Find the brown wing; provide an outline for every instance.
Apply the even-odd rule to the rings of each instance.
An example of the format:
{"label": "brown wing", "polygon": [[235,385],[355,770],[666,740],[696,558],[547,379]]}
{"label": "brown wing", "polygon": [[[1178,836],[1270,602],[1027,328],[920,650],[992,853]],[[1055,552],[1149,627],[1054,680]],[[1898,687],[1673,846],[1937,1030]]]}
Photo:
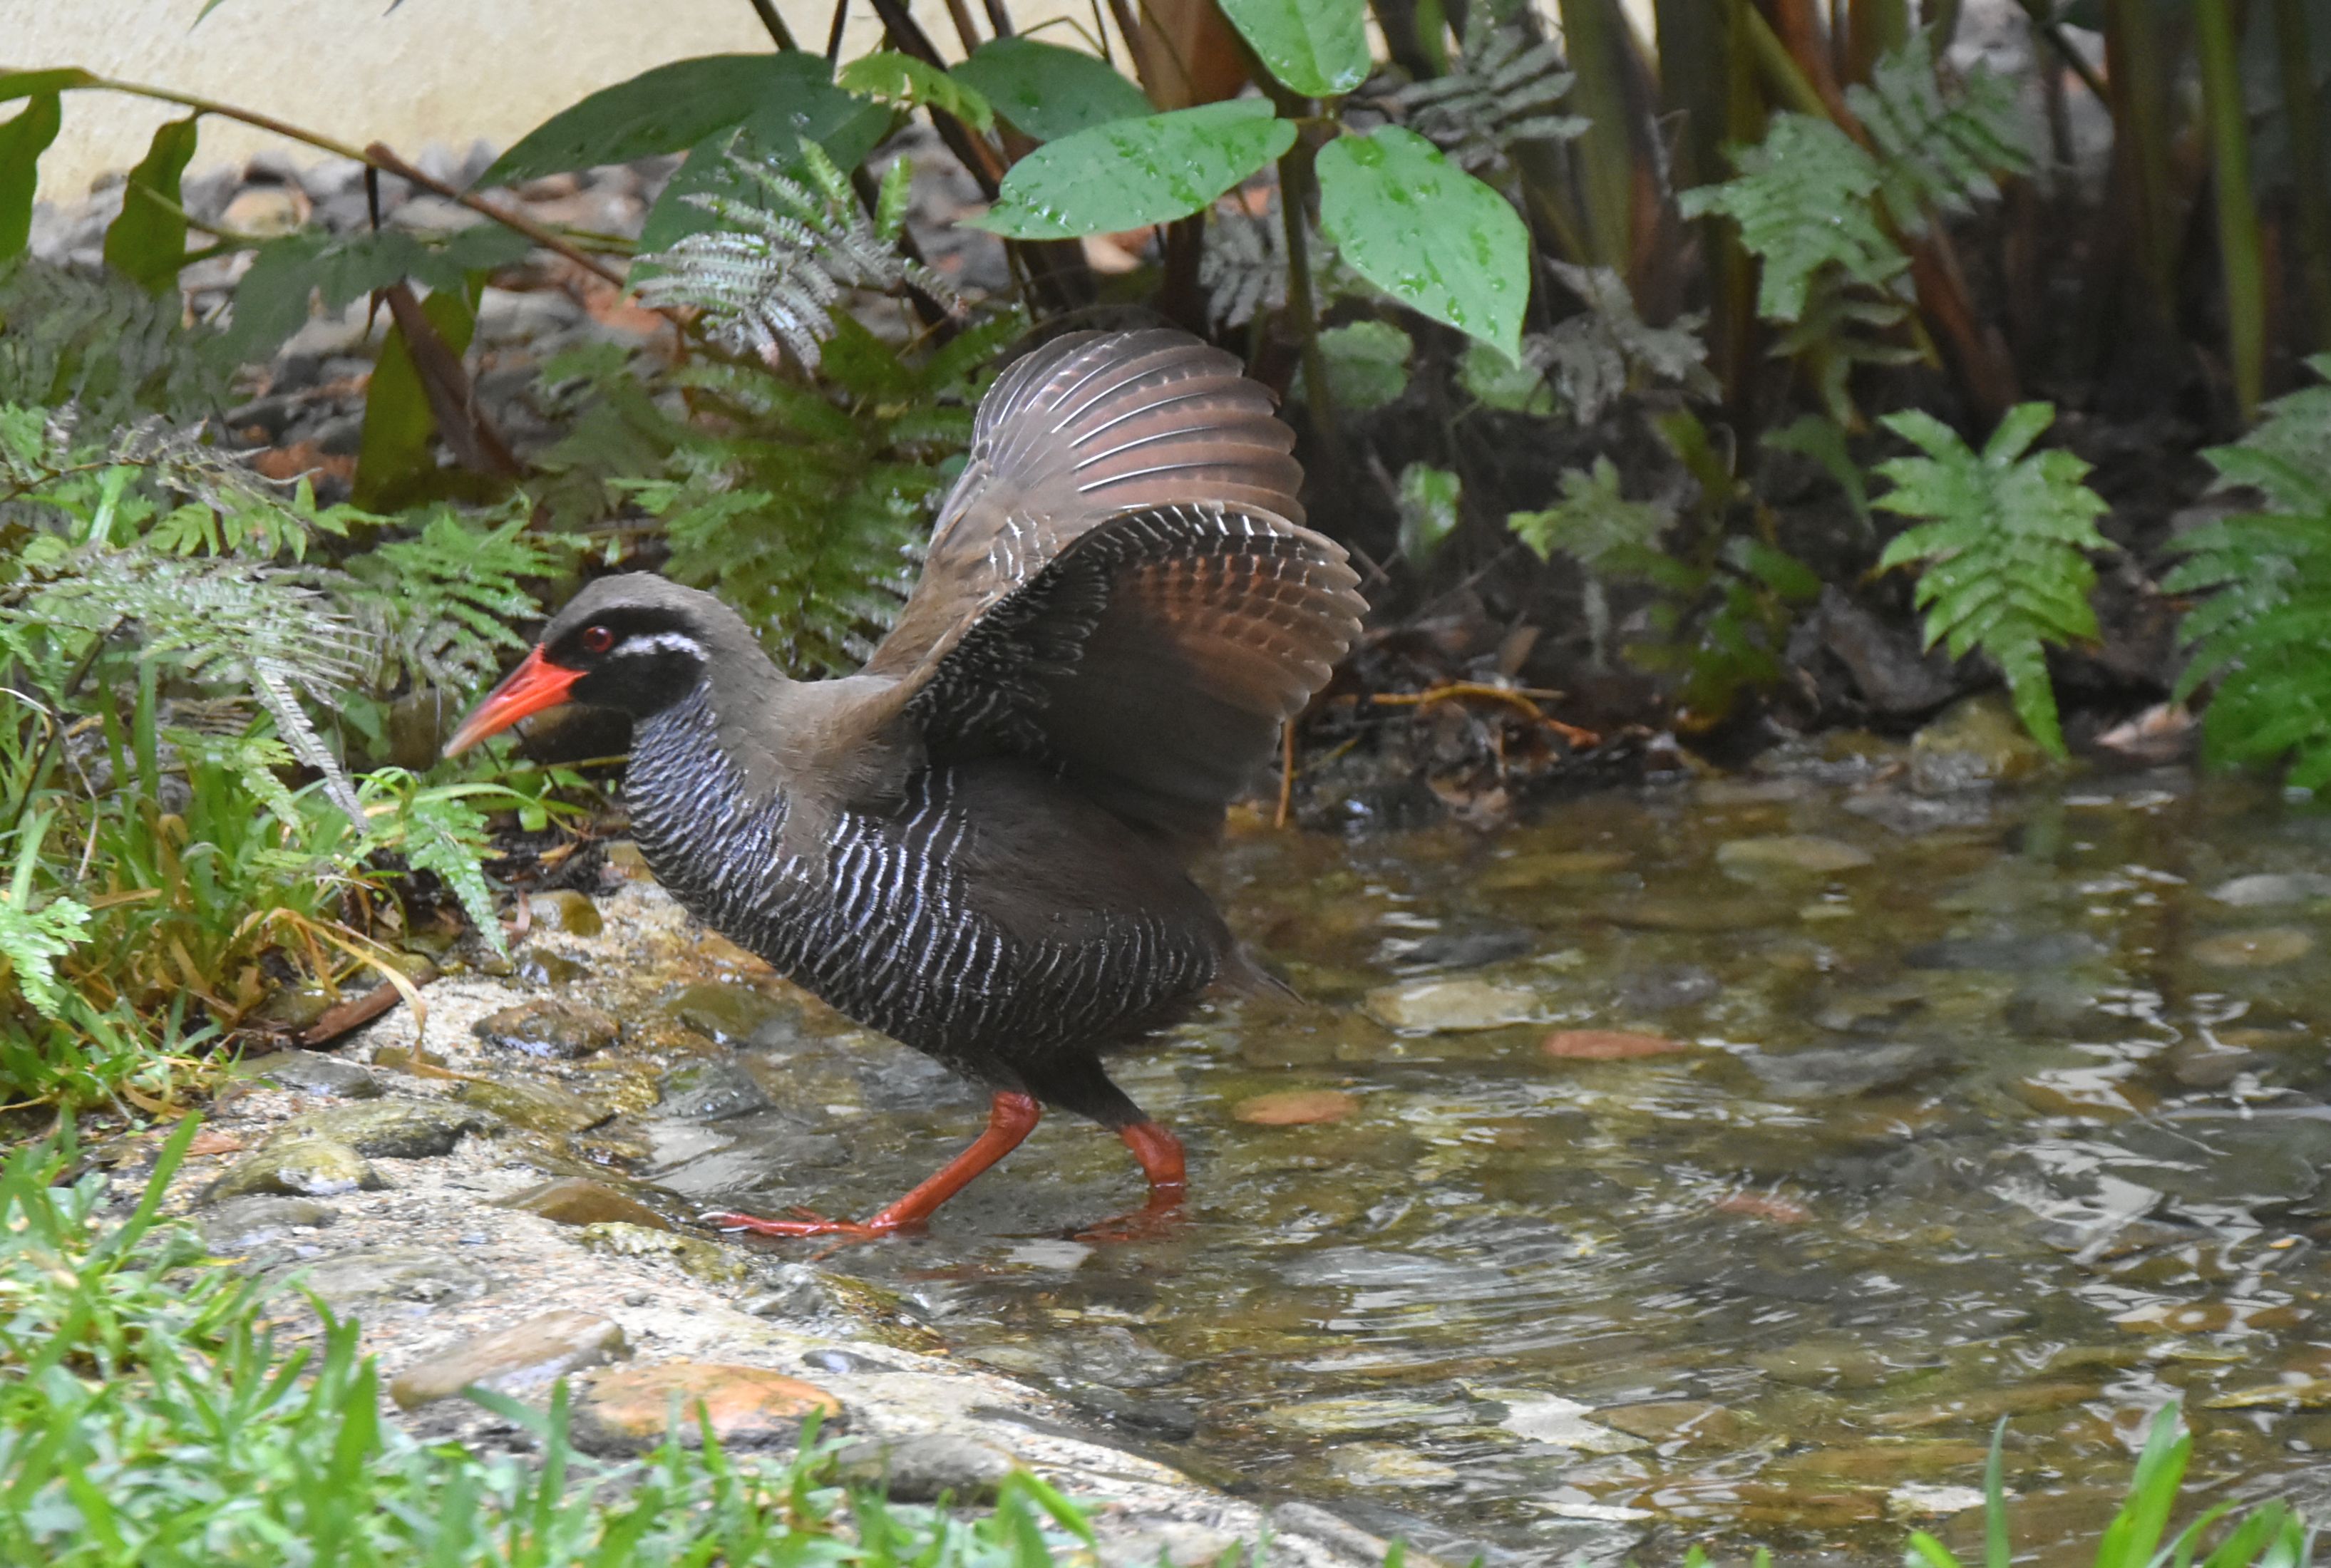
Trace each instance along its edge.
{"label": "brown wing", "polygon": [[1243,376],[1238,359],[1178,331],[1156,329],[1118,334],[1075,333],[1051,340],[1006,368],[980,406],[967,469],[943,504],[920,579],[896,627],[870,659],[866,673],[911,680],[927,672],[933,651],[1042,570],[1068,544],[1114,515],[1145,507],[1206,502],[1242,506],[1300,524],[1300,469],[1290,455],[1292,433],[1274,417],[1269,392]]}
{"label": "brown wing", "polygon": [[1258,508],[1213,501],[1146,507],[1107,518],[1070,540],[1028,581],[945,642],[903,712],[934,762],[1006,753],[1050,760],[1084,794],[1125,820],[1176,840],[1202,840],[1218,829],[1223,811],[1268,755],[1279,723],[1299,710],[1356,637],[1365,606],[1342,547],[1305,527]]}

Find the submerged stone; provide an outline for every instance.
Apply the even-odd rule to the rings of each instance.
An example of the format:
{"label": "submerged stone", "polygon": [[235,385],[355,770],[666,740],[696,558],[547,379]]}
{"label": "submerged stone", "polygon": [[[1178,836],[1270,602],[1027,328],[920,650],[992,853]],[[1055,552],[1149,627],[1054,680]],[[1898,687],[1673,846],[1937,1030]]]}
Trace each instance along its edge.
{"label": "submerged stone", "polygon": [[845,1445],[834,1454],[835,1473],[842,1481],[863,1487],[880,1486],[893,1501],[930,1504],[945,1495],[964,1505],[992,1502],[1002,1481],[1017,1468],[1017,1459],[1008,1452],[975,1439],[942,1433],[855,1442]]}
{"label": "submerged stone", "polygon": [[2321,872],[2303,871],[2254,874],[2232,879],[2211,889],[2209,898],[2234,908],[2270,908],[2331,898],[2331,876]]}
{"label": "submerged stone", "polygon": [[1839,840],[1811,835],[1774,835],[1731,840],[1720,845],[1716,853],[1717,864],[1727,873],[1749,881],[1783,874],[1826,875],[1869,867],[1875,860],[1868,851]]}
{"label": "submerged stone", "polygon": [[1530,1022],[1541,1015],[1543,1004],[1536,992],[1519,986],[1464,978],[1424,981],[1379,988],[1367,993],[1365,1003],[1369,1013],[1395,1030],[1422,1032],[1448,1032],[1486,1030]]}
{"label": "submerged stone", "polygon": [[497,1200],[497,1206],[529,1212],[562,1224],[574,1225],[621,1222],[658,1230],[671,1230],[670,1222],[647,1205],[598,1181],[577,1176],[555,1180]]}
{"label": "submerged stone", "polygon": [[236,1068],[236,1076],[268,1079],[281,1087],[352,1099],[379,1098],[386,1092],[377,1078],[360,1065],[335,1057],[301,1050],[288,1050],[244,1061]]}
{"label": "submerged stone", "polygon": [[1616,1031],[1578,1030],[1555,1031],[1541,1041],[1541,1050],[1554,1059],[1604,1061],[1632,1060],[1687,1053],[1696,1049],[1688,1043],[1655,1035]]}
{"label": "submerged stone", "polygon": [[1277,1126],[1311,1125],[1342,1120],[1359,1109],[1358,1098],[1337,1089],[1285,1090],[1251,1097],[1237,1103],[1231,1113],[1235,1119],[1249,1124]]}
{"label": "submerged stone", "polygon": [[610,1119],[614,1113],[557,1084],[498,1074],[462,1081],[456,1093],[461,1103],[481,1107],[516,1126],[540,1132],[570,1133],[584,1131]]}
{"label": "submerged stone", "polygon": [[747,1365],[679,1361],[594,1375],[576,1398],[571,1433],[576,1447],[595,1453],[641,1453],[661,1445],[677,1403],[676,1435],[683,1447],[700,1447],[704,1423],[728,1449],[766,1449],[795,1445],[804,1418],[818,1413],[823,1432],[844,1430],[847,1417],[839,1399],[817,1386],[764,1369]]}
{"label": "submerged stone", "polygon": [[1351,1443],[1339,1446],[1329,1455],[1328,1470],[1337,1480],[1353,1487],[1375,1488],[1425,1488],[1456,1485],[1460,1478],[1456,1467],[1396,1445],[1379,1443]]}
{"label": "submerged stone", "polygon": [[1487,1390],[1484,1395],[1503,1404],[1507,1412],[1498,1424],[1527,1440],[1593,1454],[1623,1453],[1650,1446],[1644,1440],[1586,1419],[1594,1413],[1591,1405],[1549,1394]]}
{"label": "submerged stone", "polygon": [[269,1145],[310,1136],[342,1143],[369,1157],[423,1158],[449,1155],[464,1135],[490,1131],[501,1119],[485,1110],[448,1101],[393,1097],[373,1101],[313,1112],[293,1119],[268,1141]]}
{"label": "submerged stone", "polygon": [[334,1139],[312,1136],[286,1137],[280,1135],[226,1170],[207,1188],[203,1201],[211,1204],[259,1194],[318,1197],[384,1187],[386,1183],[357,1149]]}
{"label": "submerged stone", "polygon": [[529,895],[528,907],[533,922],[543,928],[584,936],[599,936],[604,927],[600,912],[590,898],[579,890],[568,889]]}
{"label": "submerged stone", "polygon": [[1316,1436],[1336,1436],[1382,1430],[1388,1428],[1429,1424],[1447,1419],[1450,1411],[1444,1405],[1393,1395],[1361,1395],[1275,1406],[1262,1412],[1263,1422],[1274,1427]]}
{"label": "submerged stone", "polygon": [[742,1042],[785,1011],[784,1006],[751,987],[716,982],[700,982],[688,985],[659,1004],[658,1011],[664,1018],[723,1044]]}
{"label": "submerged stone", "polygon": [[389,1384],[390,1396],[400,1409],[409,1410],[457,1394],[472,1384],[510,1393],[547,1383],[560,1376],[628,1355],[629,1348],[621,1326],[606,1317],[583,1311],[561,1310],[538,1316],[509,1326],[464,1339],[409,1366]]}
{"label": "submerged stone", "polygon": [[556,1060],[576,1060],[615,1045],[622,1029],[614,1016],[592,1006],[547,997],[507,1008],[477,1021],[471,1032],[490,1048]]}
{"label": "submerged stone", "polygon": [[1738,1417],[1726,1406],[1700,1401],[1661,1401],[1599,1409],[1594,1412],[1599,1421],[1619,1431],[1656,1443],[1680,1442],[1695,1446],[1730,1447],[1741,1435],[1742,1424]]}
{"label": "submerged stone", "polygon": [[2269,967],[2289,963],[2308,955],[2315,944],[2313,936],[2304,929],[2289,927],[2272,927],[2206,937],[2193,943],[2188,950],[2194,961],[2212,967],[2232,968]]}
{"label": "submerged stone", "polygon": [[1936,1044],[1903,1042],[1798,1050],[1781,1056],[1755,1056],[1748,1061],[1773,1097],[1789,1100],[1814,1100],[1849,1098],[1904,1085],[1937,1069],[1947,1061],[1947,1053]]}

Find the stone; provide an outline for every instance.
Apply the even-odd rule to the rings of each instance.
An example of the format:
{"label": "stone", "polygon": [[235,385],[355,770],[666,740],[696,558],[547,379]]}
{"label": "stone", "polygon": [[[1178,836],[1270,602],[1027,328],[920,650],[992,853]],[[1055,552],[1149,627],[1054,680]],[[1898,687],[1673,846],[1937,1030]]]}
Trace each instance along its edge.
{"label": "stone", "polygon": [[1389,1428],[1429,1424],[1444,1419],[1449,1412],[1445,1405],[1394,1395],[1355,1395],[1273,1407],[1265,1411],[1261,1419],[1268,1426],[1310,1435],[1331,1437],[1380,1431]]}
{"label": "stone", "polygon": [[1815,1100],[1844,1098],[1902,1086],[1941,1067],[1948,1058],[1941,1048],[1927,1043],[1901,1042],[1797,1050],[1785,1055],[1752,1057],[1748,1061],[1772,1096],[1785,1100]]}
{"label": "stone", "polygon": [[2321,872],[2302,871],[2252,874],[2230,879],[2211,889],[2208,896],[2214,900],[2235,908],[2270,908],[2331,898],[2331,876]]}
{"label": "stone", "polygon": [[1734,839],[1717,846],[1716,861],[1727,873],[1748,881],[1783,874],[1827,875],[1871,866],[1875,858],[1867,851],[1840,840],[1811,835],[1789,834]]}
{"label": "stone", "polygon": [[386,1183],[357,1149],[336,1140],[319,1136],[286,1137],[277,1136],[224,1172],[205,1192],[203,1202],[209,1203],[262,1194],[315,1197],[334,1195],[357,1190],[380,1190]]}
{"label": "stone", "polygon": [[1527,929],[1508,928],[1465,932],[1438,932],[1419,938],[1397,938],[1385,943],[1386,955],[1403,968],[1410,970],[1477,968],[1522,956],[1537,945],[1536,934]]}
{"label": "stone", "polygon": [[1480,1031],[1528,1022],[1542,1016],[1543,1005],[1537,993],[1523,987],[1461,978],[1422,981],[1379,988],[1367,993],[1364,1003],[1368,1012],[1394,1030],[1421,1033]]}
{"label": "stone", "polygon": [[342,1143],[366,1156],[409,1159],[442,1156],[451,1153],[464,1135],[488,1132],[501,1124],[499,1117],[482,1109],[449,1101],[393,1097],[313,1112],[294,1118],[269,1140],[269,1145],[296,1138],[312,1136]]}
{"label": "stone", "polygon": [[1358,1097],[1336,1089],[1280,1091],[1251,1097],[1234,1105],[1232,1114],[1235,1120],[1255,1125],[1276,1126],[1312,1125],[1343,1120],[1359,1108]]}
{"label": "stone", "polygon": [[540,1315],[506,1327],[464,1339],[406,1367],[389,1385],[389,1395],[401,1410],[410,1410],[457,1394],[472,1384],[512,1394],[544,1384],[568,1373],[629,1355],[629,1348],[622,1327],[608,1318],[586,1311],[561,1310]]}
{"label": "stone", "polygon": [[746,1068],[732,1060],[717,1060],[683,1069],[666,1080],[662,1098],[656,1108],[659,1116],[699,1122],[709,1122],[766,1109],[771,1103],[766,1090]]}
{"label": "stone", "polygon": [[235,1069],[237,1076],[266,1079],[283,1088],[352,1099],[378,1098],[386,1093],[378,1078],[363,1067],[338,1058],[301,1050],[287,1050],[242,1062]]}
{"label": "stone", "polygon": [[1886,1495],[1888,1515],[1900,1520],[1942,1517],[1984,1506],[1986,1496],[1980,1488],[1965,1486],[1922,1483],[1908,1483],[1894,1487]]}
{"label": "stone", "polygon": [[1353,1487],[1375,1488],[1425,1488],[1456,1485],[1460,1476],[1456,1468],[1397,1445],[1380,1443],[1347,1443],[1330,1452],[1328,1471],[1339,1482]]}
{"label": "stone", "polygon": [[1599,1421],[1621,1432],[1655,1443],[1676,1442],[1727,1448],[1735,1445],[1743,1427],[1739,1418],[1726,1406],[1700,1401],[1660,1401],[1600,1409],[1594,1412]]}
{"label": "stone", "polygon": [[496,1206],[533,1213],[559,1224],[584,1226],[601,1223],[620,1222],[657,1230],[671,1230],[671,1223],[649,1206],[602,1183],[584,1177],[564,1177],[496,1200]]}
{"label": "stone", "polygon": [[1696,1049],[1688,1043],[1655,1035],[1615,1031],[1575,1030],[1556,1031],[1546,1036],[1539,1047],[1546,1055],[1559,1060],[1610,1061],[1684,1054]]}
{"label": "stone", "polygon": [[479,1107],[516,1126],[539,1132],[578,1133],[611,1119],[613,1112],[559,1085],[498,1073],[465,1080],[457,1087],[457,1098],[462,1104]]}
{"label": "stone", "polygon": [[780,1266],[770,1278],[771,1288],[746,1302],[743,1310],[759,1317],[812,1318],[842,1311],[844,1304],[823,1275],[808,1266],[795,1263]]}
{"label": "stone", "polygon": [[780,1003],[747,986],[715,982],[700,982],[686,986],[659,1004],[659,1011],[668,1019],[722,1044],[743,1042],[762,1026],[785,1012]]}
{"label": "stone", "polygon": [[1172,1383],[1182,1376],[1187,1366],[1180,1360],[1139,1342],[1125,1326],[1109,1326],[1065,1336],[1054,1345],[1055,1353],[1050,1359],[1054,1374],[1064,1379],[1120,1389],[1151,1388]]}
{"label": "stone", "polygon": [[1641,1449],[1650,1446],[1644,1440],[1585,1419],[1594,1412],[1591,1406],[1558,1396],[1531,1392],[1487,1390],[1484,1395],[1503,1404],[1507,1412],[1498,1424],[1527,1440],[1592,1454],[1612,1454]]}
{"label": "stone", "polygon": [[472,1023],[471,1033],[489,1048],[553,1060],[576,1060],[616,1045],[621,1033],[620,1022],[612,1015],[596,1008],[554,998],[542,998],[503,1009]]}
{"label": "stone", "polygon": [[957,1435],[937,1433],[895,1439],[852,1442],[834,1454],[835,1476],[844,1482],[864,1487],[881,1486],[893,1502],[933,1503],[947,1496],[961,1505],[992,1503],[1001,1482],[1018,1467],[1014,1456],[985,1442]]}
{"label": "stone", "polygon": [[537,944],[529,943],[514,950],[511,955],[511,976],[525,984],[545,987],[563,987],[585,978],[590,973],[588,965]]}
{"label": "stone", "polygon": [[1970,698],[1953,706],[1918,732],[1912,741],[1911,773],[1913,787],[1922,794],[1934,794],[2016,782],[2036,775],[2048,765],[2047,754],[2027,734],[2004,695],[1993,692]]}
{"label": "stone", "polygon": [[2095,1383],[2022,1383],[2007,1387],[1974,1391],[1957,1397],[1924,1405],[1878,1413],[1869,1419],[1869,1424],[1888,1430],[1913,1430],[1932,1426],[1955,1424],[1985,1427],[2004,1417],[2084,1403],[2099,1396],[2101,1388]]}
{"label": "stone", "polygon": [[652,872],[637,843],[629,840],[617,840],[605,843],[603,852],[603,864],[607,871],[624,879],[644,881],[652,879]]}
{"label": "stone", "polygon": [[594,936],[602,934],[604,923],[599,910],[588,896],[570,888],[529,895],[528,907],[532,922],[538,927],[580,936]]}
{"label": "stone", "polygon": [[2232,1390],[2205,1401],[2207,1409],[2236,1409],[2315,1410],[2331,1408],[2331,1379],[2286,1373],[2284,1382]]}
{"label": "stone", "polygon": [[313,208],[305,192],[296,185],[264,185],[247,186],[228,202],[219,219],[224,228],[235,233],[262,239],[292,233],[306,224]]}
{"label": "stone", "polygon": [[200,1225],[205,1245],[214,1253],[233,1253],[284,1239],[299,1230],[328,1227],[338,1219],[337,1212],[328,1205],[305,1196],[252,1196],[222,1201],[201,1216]]}
{"label": "stone", "polygon": [[2231,968],[2270,967],[2292,962],[2310,953],[2315,942],[2310,932],[2292,927],[2272,927],[2209,936],[2193,943],[2187,951],[2196,962],[2212,967]]}
{"label": "stone", "polygon": [[632,1257],[665,1257],[689,1275],[712,1282],[728,1283],[743,1279],[749,1271],[745,1260],[734,1250],[709,1241],[634,1223],[612,1221],[582,1226],[577,1239],[586,1250]]}
{"label": "stone", "polygon": [[594,1374],[574,1400],[571,1435],[577,1448],[600,1454],[642,1453],[661,1445],[671,1423],[683,1447],[700,1447],[703,1422],[726,1449],[791,1448],[798,1441],[804,1420],[816,1414],[823,1432],[846,1430],[846,1413],[839,1399],[817,1386],[764,1369],[738,1364],[679,1361]]}
{"label": "stone", "polygon": [[338,1316],[356,1316],[370,1321],[383,1315],[411,1316],[476,1299],[492,1288],[493,1279],[483,1269],[457,1257],[417,1248],[362,1249],[271,1271],[271,1283],[287,1283],[295,1276]]}

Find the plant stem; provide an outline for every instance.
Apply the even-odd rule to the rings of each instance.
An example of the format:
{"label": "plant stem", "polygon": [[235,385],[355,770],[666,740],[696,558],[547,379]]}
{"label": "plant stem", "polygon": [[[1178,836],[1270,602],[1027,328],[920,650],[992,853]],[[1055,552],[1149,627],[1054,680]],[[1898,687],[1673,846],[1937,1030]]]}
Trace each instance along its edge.
{"label": "plant stem", "polygon": [[54,695],[49,726],[43,745],[11,809],[5,829],[0,831],[0,836],[13,835],[19,826],[65,732],[64,708],[71,701],[115,632],[126,622],[121,618],[93,638],[92,644],[70,674],[62,691]]}
{"label": "plant stem", "polygon": [[1316,432],[1328,451],[1336,450],[1335,410],[1319,340],[1318,314],[1308,253],[1308,212],[1315,181],[1316,148],[1300,134],[1280,161],[1280,199],[1288,270],[1287,312],[1292,317],[1299,335],[1307,397]]}
{"label": "plant stem", "polygon": [[2272,0],[2283,103],[2291,148],[2292,176],[2296,191],[2298,271],[2309,306],[2312,347],[2331,347],[2331,181],[2327,181],[2322,154],[2323,129],[2313,80],[2311,49],[2304,0]]}
{"label": "plant stem", "polygon": [[2158,15],[2153,0],[2106,0],[2107,100],[2114,119],[2117,153],[2132,182],[2141,267],[2158,323],[2165,326],[2175,318],[2176,226],[2174,220],[2167,75]]}
{"label": "plant stem", "polygon": [[799,47],[774,5],[774,0],[748,0],[751,6],[780,52],[795,52]]}
{"label": "plant stem", "polygon": [[2054,17],[2046,0],[2018,0],[2034,30],[2045,37],[2068,66],[2100,103],[2109,103],[2108,90],[2105,81],[2072,43],[2060,22]]}
{"label": "plant stem", "polygon": [[2236,36],[2228,0],[2195,0],[2193,14],[2211,147],[2231,361],[2237,403],[2245,423],[2254,419],[2263,393],[2266,307],[2261,241],[2250,180],[2249,136]]}

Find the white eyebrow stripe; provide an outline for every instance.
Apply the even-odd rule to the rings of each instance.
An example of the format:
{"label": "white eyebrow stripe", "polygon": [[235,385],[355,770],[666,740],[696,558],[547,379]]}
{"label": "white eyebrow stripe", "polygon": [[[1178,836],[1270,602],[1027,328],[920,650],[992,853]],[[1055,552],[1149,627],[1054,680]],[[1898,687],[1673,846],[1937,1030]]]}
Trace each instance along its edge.
{"label": "white eyebrow stripe", "polygon": [[662,632],[645,635],[635,635],[623,639],[613,651],[617,655],[654,652],[683,652],[703,661],[706,657],[704,647],[693,639],[677,632]]}

